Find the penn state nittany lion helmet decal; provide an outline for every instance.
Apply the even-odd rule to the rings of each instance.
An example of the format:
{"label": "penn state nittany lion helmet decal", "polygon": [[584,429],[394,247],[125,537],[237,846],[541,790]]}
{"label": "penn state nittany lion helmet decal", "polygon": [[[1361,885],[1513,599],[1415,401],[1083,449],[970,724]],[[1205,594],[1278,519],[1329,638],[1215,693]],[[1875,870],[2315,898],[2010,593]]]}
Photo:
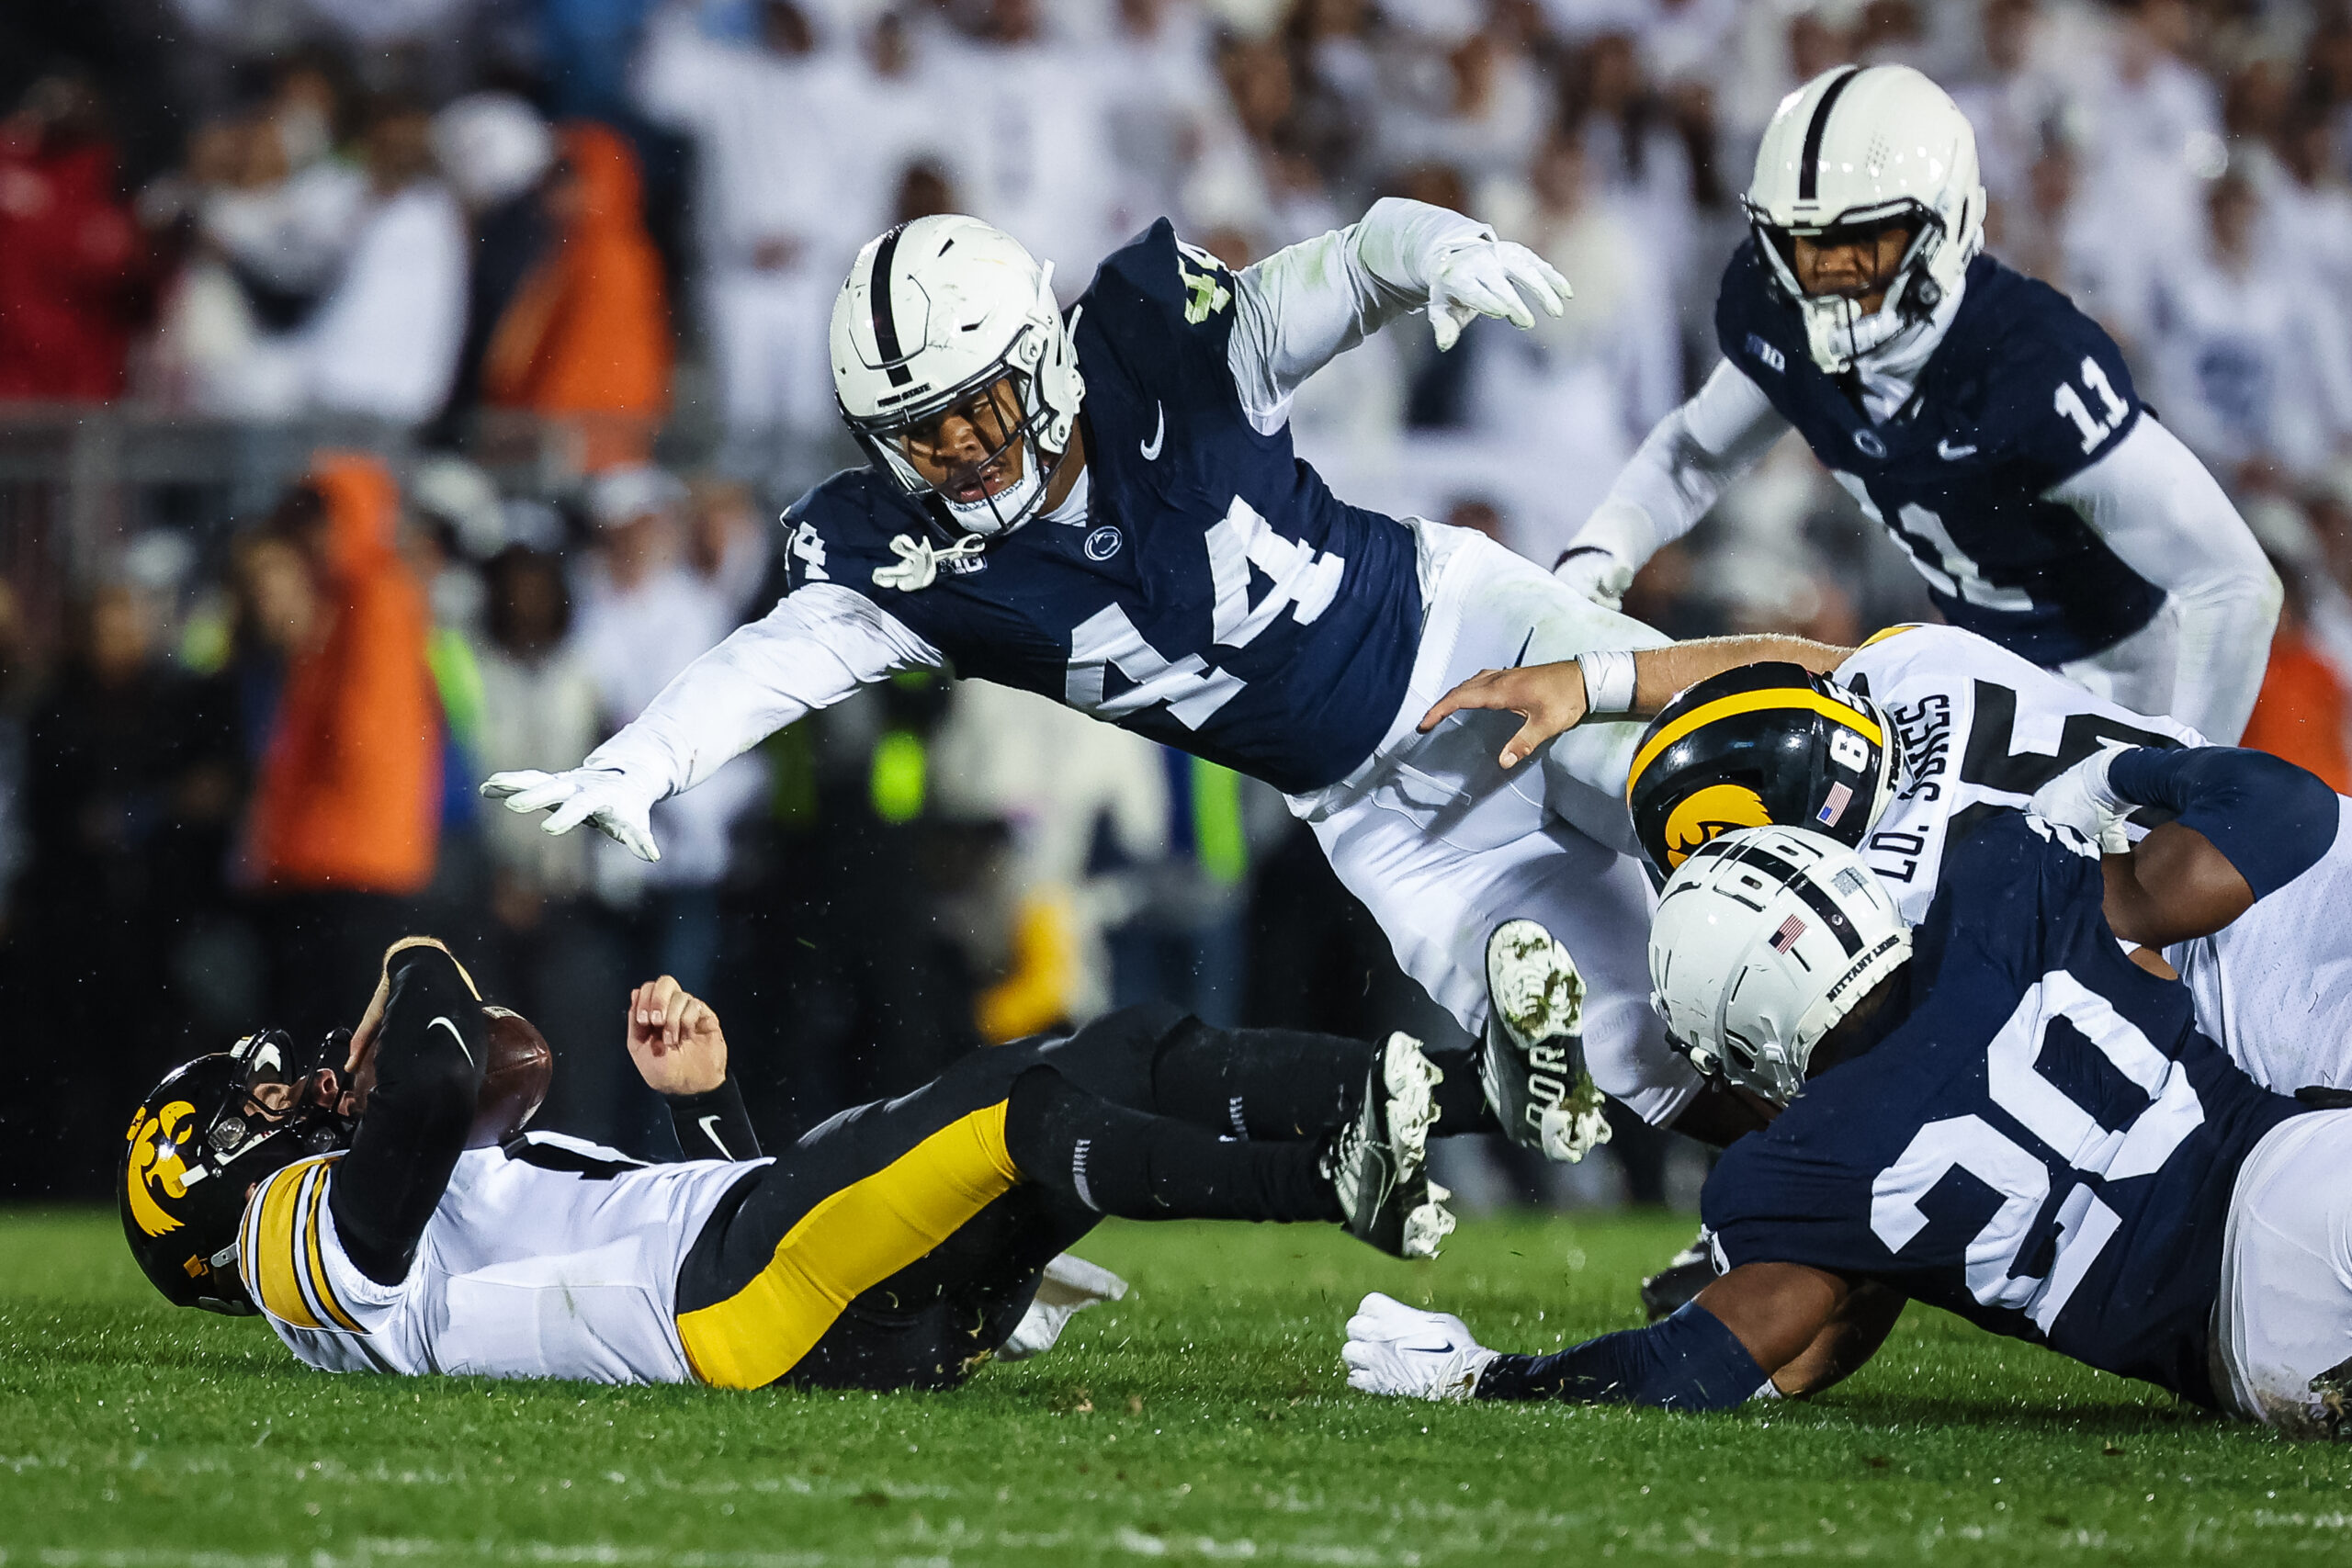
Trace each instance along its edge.
{"label": "penn state nittany lion helmet decal", "polygon": [[1669,876],[1696,848],[1730,830],[1773,825],[1807,828],[1857,849],[1883,811],[1898,773],[1892,734],[1871,700],[1792,662],[1765,662],[1742,667],[1698,682],[1674,699],[1648,727],[1629,773],[1627,798],[1638,839],[1657,874]]}

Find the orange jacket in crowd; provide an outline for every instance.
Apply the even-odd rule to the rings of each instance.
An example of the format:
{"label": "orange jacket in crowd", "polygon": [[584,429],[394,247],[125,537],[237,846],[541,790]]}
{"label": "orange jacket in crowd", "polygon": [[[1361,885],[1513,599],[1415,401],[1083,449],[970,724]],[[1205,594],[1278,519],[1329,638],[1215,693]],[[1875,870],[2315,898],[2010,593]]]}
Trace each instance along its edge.
{"label": "orange jacket in crowd", "polygon": [[282,890],[346,889],[397,894],[414,893],[429,881],[435,858],[441,780],[441,714],[426,658],[428,602],[397,549],[398,491],[390,473],[371,456],[322,454],[309,479],[325,500],[330,558],[322,584],[324,634],[290,664],[251,809],[249,864],[259,886]]}
{"label": "orange jacket in crowd", "polygon": [[2352,769],[2346,750],[2346,693],[2332,669],[2317,653],[2299,628],[2283,616],[2274,638],[2263,683],[2240,744],[2278,756],[2313,773],[2339,794],[2352,793]]}
{"label": "orange jacket in crowd", "polygon": [[636,158],[621,136],[599,125],[573,121],[559,131],[562,157],[569,173],[550,186],[550,207],[563,228],[554,245],[522,283],[495,326],[485,353],[481,379],[485,403],[556,416],[579,415],[592,449],[583,459],[590,470],[644,458],[668,404],[673,343],[660,262],[643,224],[641,182]]}

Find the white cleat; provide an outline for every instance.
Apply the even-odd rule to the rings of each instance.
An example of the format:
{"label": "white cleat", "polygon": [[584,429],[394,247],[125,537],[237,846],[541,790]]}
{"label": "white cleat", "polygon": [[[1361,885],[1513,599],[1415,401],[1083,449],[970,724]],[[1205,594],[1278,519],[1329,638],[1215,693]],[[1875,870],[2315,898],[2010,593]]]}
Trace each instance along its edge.
{"label": "white cleat", "polygon": [[1466,1401],[1474,1397],[1479,1376],[1498,1352],[1478,1346],[1461,1319],[1451,1314],[1412,1308],[1380,1292],[1368,1293],[1347,1325],[1348,1341],[1341,1350],[1351,1387],[1370,1393],[1438,1401]]}
{"label": "white cleat", "polygon": [[1439,1116],[1433,1092],[1443,1073],[1427,1059],[1416,1039],[1398,1032],[1391,1035],[1370,1067],[1359,1116],[1335,1134],[1323,1156],[1323,1172],[1332,1182],[1350,1232],[1385,1253],[1408,1259],[1432,1259],[1456,1223],[1444,1203],[1450,1193],[1427,1179],[1428,1134]]}
{"label": "white cleat", "polygon": [[1568,951],[1536,920],[1516,919],[1503,923],[1490,935],[1486,954],[1490,1010],[1479,1059],[1481,1083],[1507,1136],[1558,1163],[1575,1163],[1611,1136],[1603,1098],[1587,1071],[1580,1039],[1585,984]]}
{"label": "white cleat", "polygon": [[1401,1032],[1392,1032],[1383,1048],[1378,1078],[1386,1094],[1387,1131],[1401,1179],[1408,1179],[1425,1165],[1429,1134],[1440,1114],[1433,1092],[1444,1075],[1424,1054],[1421,1042]]}

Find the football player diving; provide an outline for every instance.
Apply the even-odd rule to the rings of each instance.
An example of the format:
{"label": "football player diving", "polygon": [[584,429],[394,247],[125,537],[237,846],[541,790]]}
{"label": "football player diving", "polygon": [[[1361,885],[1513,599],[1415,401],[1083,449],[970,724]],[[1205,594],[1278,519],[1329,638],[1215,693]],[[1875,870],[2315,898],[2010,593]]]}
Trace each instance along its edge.
{"label": "football player diving", "polygon": [[[571,771],[493,775],[482,792],[563,833],[589,821],[649,860],[656,853],[649,811],[772,732],[900,668],[940,667],[1032,692],[1274,784],[1311,826],[1337,874],[1385,931],[1402,967],[1476,1036],[1487,1021],[1488,940],[1510,917],[1533,918],[1575,944],[1584,1035],[1594,1062],[1628,1068],[1598,1085],[1656,1120],[1671,1120],[1700,1084],[1664,1046],[1646,1006],[1641,942],[1649,900],[1619,798],[1634,727],[1602,723],[1566,738],[1516,780],[1491,761],[1500,733],[1482,713],[1417,728],[1433,700],[1476,671],[1601,650],[1597,714],[1631,699],[1631,649],[1664,640],[1475,533],[1348,506],[1294,453],[1286,420],[1295,389],[1330,359],[1399,316],[1426,308],[1442,348],[1481,314],[1531,325],[1532,309],[1563,310],[1566,283],[1534,254],[1451,210],[1388,198],[1351,225],[1233,272],[1159,222],[1109,257],[1065,319],[1044,269],[1012,238],[967,217],[924,217],[865,245],[835,302],[830,343],[841,410],[871,461],[817,485],[786,513],[790,592],[679,675],[637,719]],[[1507,1121],[1516,1135],[1570,1158],[1606,1130],[1588,1085],[1572,1106],[1552,1098]],[[1497,1031],[1498,1074],[1526,1073]]]}
{"label": "football player diving", "polygon": [[1729,486],[1793,426],[1845,490],[1910,554],[1943,618],[2140,713],[2170,713],[2220,744],[2237,740],[2257,694],[2282,592],[2259,547],[2213,477],[2139,400],[2116,344],[2059,293],[1981,254],[1985,212],[1972,126],[1941,88],[1908,66],[1840,65],[1784,98],[1765,130],[1746,203],[1753,231],[1724,272],[1714,317],[1723,358],[1696,394],[1655,428],[1556,564],[1562,580],[1611,606],[1657,549],[1689,532]]}
{"label": "football player diving", "polygon": [[2107,854],[2069,829],[2024,813],[1999,812],[1971,836],[1916,931],[1861,857],[1826,836],[1788,828],[1739,829],[1698,847],[1666,886],[1650,942],[1651,973],[1676,1046],[1774,1117],[1724,1154],[1702,1197],[1725,1272],[1668,1320],[1540,1357],[1482,1348],[1459,1320],[1372,1295],[1351,1322],[1345,1358],[1356,1388],[1432,1398],[1558,1399],[1711,1410],[1825,1390],[1869,1359],[1908,1298],[2290,1435],[2335,1435],[2352,1383],[2352,1114],[2258,1087],[2195,1026],[2191,997],[2156,951],[2220,928],[2308,871],[2335,837],[2338,801],[2314,776],[2261,752],[2137,746],[2114,752],[2108,771],[2116,795],[2173,812],[2128,854]]}
{"label": "football player diving", "polygon": [[119,1175],[124,1231],[144,1273],[172,1303],[265,1317],[300,1360],[322,1369],[746,1386],[953,1387],[983,1359],[1046,1348],[1072,1310],[1125,1289],[1114,1277],[1062,1254],[1105,1215],[1336,1223],[1390,1254],[1430,1258],[1453,1223],[1424,1164],[1430,1131],[1492,1131],[1469,1048],[1428,1054],[1403,1033],[1379,1045],[1296,1032],[1216,1030],[1165,1008],[1126,1009],[1068,1036],[975,1051],[914,1094],[843,1111],[776,1157],[761,1157],[713,1011],[666,976],[632,993],[626,1045],[646,1082],[666,1098],[686,1159],[651,1166],[560,1134],[482,1126],[493,1022],[462,965],[430,937],[395,943],[359,1027],[307,1054],[273,1031],[175,1069],[133,1115]]}

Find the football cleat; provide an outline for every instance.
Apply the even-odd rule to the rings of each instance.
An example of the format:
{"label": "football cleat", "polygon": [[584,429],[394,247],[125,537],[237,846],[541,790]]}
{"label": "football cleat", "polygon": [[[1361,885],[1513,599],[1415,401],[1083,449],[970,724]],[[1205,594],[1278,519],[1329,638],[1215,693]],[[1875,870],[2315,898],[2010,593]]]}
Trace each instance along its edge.
{"label": "football cleat", "polygon": [[1574,1163],[1611,1136],[1601,1096],[1585,1066],[1580,1038],[1584,982],[1567,951],[1539,922],[1519,919],[1498,925],[1487,944],[1487,977],[1490,1006],[1479,1059],[1482,1087],[1507,1136],[1556,1162]]}
{"label": "football cleat", "polygon": [[2317,1399],[2311,1414],[2320,1434],[2328,1438],[2342,1441],[2352,1438],[2352,1359],[2348,1359],[2309,1380],[2308,1389]]}
{"label": "football cleat", "polygon": [[1698,1293],[1718,1278],[1711,1232],[1702,1225],[1691,1243],[1673,1257],[1663,1269],[1642,1280],[1639,1296],[1648,1320],[1655,1323],[1669,1316],[1694,1299]]}
{"label": "football cleat", "polygon": [[1438,1114],[1432,1092],[1442,1073],[1422,1055],[1419,1041],[1401,1032],[1391,1034],[1371,1068],[1359,1116],[1335,1133],[1323,1158],[1323,1172],[1332,1182],[1351,1234],[1394,1257],[1432,1259],[1456,1223],[1444,1205],[1449,1192],[1427,1180],[1426,1141]]}
{"label": "football cleat", "polygon": [[1439,1401],[1467,1401],[1475,1396],[1478,1378],[1498,1352],[1478,1346],[1461,1319],[1451,1314],[1414,1309],[1380,1292],[1368,1293],[1347,1325],[1348,1340],[1341,1352],[1351,1387],[1370,1393]]}

